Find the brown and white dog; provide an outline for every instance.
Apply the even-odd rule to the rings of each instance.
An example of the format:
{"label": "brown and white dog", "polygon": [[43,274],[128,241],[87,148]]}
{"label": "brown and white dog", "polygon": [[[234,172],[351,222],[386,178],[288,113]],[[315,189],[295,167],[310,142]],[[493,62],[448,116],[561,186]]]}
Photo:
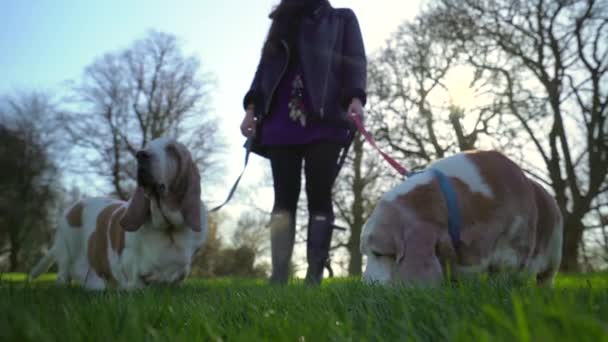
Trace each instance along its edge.
{"label": "brown and white dog", "polygon": [[555,201],[540,185],[528,178],[516,164],[498,151],[470,151],[439,160],[428,166],[443,172],[448,178],[456,193],[461,216],[461,242],[457,250],[452,244],[447,227],[448,214],[446,204],[438,183],[432,172],[428,170],[407,179],[383,196],[366,223],[361,235],[361,252],[367,256],[367,266],[363,277],[368,282],[438,284],[446,273],[445,266],[450,266],[452,276],[456,278],[472,273],[508,270],[524,271],[535,276],[539,284],[551,285],[561,261],[563,225],[560,211]]}
{"label": "brown and white dog", "polygon": [[186,147],[174,140],[159,138],[150,142],[147,147],[136,154],[138,167],[137,176],[138,186],[129,202],[105,198],[89,198],[78,201],[66,212],[59,225],[52,247],[34,268],[30,275],[31,280],[48,269],[56,261],[58,265],[58,283],[64,283],[74,280],[89,289],[104,289],[108,287],[131,289],[154,283],[176,284],[180,282],[189,274],[193,256],[207,238],[207,211],[200,198],[200,177],[198,169]]}

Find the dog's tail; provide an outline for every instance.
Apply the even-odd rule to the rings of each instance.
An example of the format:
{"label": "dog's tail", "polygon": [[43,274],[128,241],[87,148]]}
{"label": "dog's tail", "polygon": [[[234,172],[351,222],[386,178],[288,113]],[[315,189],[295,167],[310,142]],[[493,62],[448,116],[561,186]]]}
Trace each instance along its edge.
{"label": "dog's tail", "polygon": [[43,273],[47,271],[56,261],[56,257],[54,251],[55,246],[53,246],[39,261],[33,268],[29,274],[28,279],[33,280],[35,279]]}

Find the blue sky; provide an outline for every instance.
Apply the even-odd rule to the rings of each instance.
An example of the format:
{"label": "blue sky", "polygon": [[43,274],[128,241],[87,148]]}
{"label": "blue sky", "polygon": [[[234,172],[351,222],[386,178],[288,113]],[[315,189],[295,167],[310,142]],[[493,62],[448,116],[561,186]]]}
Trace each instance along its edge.
{"label": "blue sky", "polygon": [[[0,95],[16,90],[41,89],[51,91],[60,96],[65,89],[65,81],[79,77],[86,66],[105,53],[128,47],[135,40],[141,38],[151,29],[172,33],[182,39],[184,50],[201,58],[203,70],[214,73],[219,85],[214,93],[212,106],[220,122],[221,134],[227,138],[229,149],[226,157],[227,171],[214,194],[203,194],[213,205],[221,200],[240,170],[243,156],[242,141],[238,128],[242,116],[241,99],[249,84],[259,57],[259,51],[269,24],[267,14],[278,0],[187,0],[169,1],[151,0],[107,1],[63,0],[4,0],[0,14]],[[377,50],[402,21],[414,16],[419,11],[420,1],[390,0],[331,0],[333,7],[351,7],[359,19],[368,53]],[[255,157],[244,181],[244,186],[256,184],[267,166],[265,161]],[[269,207],[272,200],[270,189],[260,189],[264,207]],[[238,211],[238,205],[231,208]]]}

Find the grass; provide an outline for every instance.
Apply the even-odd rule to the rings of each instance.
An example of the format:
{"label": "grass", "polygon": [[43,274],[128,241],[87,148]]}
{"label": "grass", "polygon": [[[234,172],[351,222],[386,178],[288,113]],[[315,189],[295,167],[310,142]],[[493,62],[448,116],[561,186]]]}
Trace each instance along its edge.
{"label": "grass", "polygon": [[207,280],[191,279],[179,288],[153,288],[129,293],[116,291],[92,293],[76,287],[57,287],[48,279],[34,283],[23,282],[23,276],[8,274],[0,279],[0,341],[154,341],[159,340],[182,341],[245,341],[268,340],[297,341],[341,341],[345,340],[390,341],[608,341],[608,274],[560,276],[554,289],[541,289],[516,278],[478,279],[436,289],[406,288],[392,288],[364,285],[353,279],[328,280],[320,289],[310,289],[297,282],[285,287],[270,287],[264,281],[231,279]]}

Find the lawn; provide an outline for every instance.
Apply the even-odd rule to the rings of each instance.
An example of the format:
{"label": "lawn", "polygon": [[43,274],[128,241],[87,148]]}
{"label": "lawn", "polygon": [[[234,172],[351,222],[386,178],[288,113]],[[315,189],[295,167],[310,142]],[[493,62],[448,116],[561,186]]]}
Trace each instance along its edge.
{"label": "lawn", "polygon": [[207,280],[191,279],[179,288],[154,288],[129,293],[114,291],[91,293],[78,288],[57,287],[51,282],[52,276],[35,283],[25,283],[19,275],[3,275],[0,281],[0,341],[150,341],[159,340],[182,341],[245,341],[268,340],[297,341],[351,340],[390,341],[608,341],[608,273],[558,278],[555,289],[538,288],[518,279],[508,278],[487,280],[479,279],[432,289],[367,286],[354,279],[339,279],[327,281],[320,289],[310,289],[297,282],[285,287],[270,287],[262,281],[231,279]]}

